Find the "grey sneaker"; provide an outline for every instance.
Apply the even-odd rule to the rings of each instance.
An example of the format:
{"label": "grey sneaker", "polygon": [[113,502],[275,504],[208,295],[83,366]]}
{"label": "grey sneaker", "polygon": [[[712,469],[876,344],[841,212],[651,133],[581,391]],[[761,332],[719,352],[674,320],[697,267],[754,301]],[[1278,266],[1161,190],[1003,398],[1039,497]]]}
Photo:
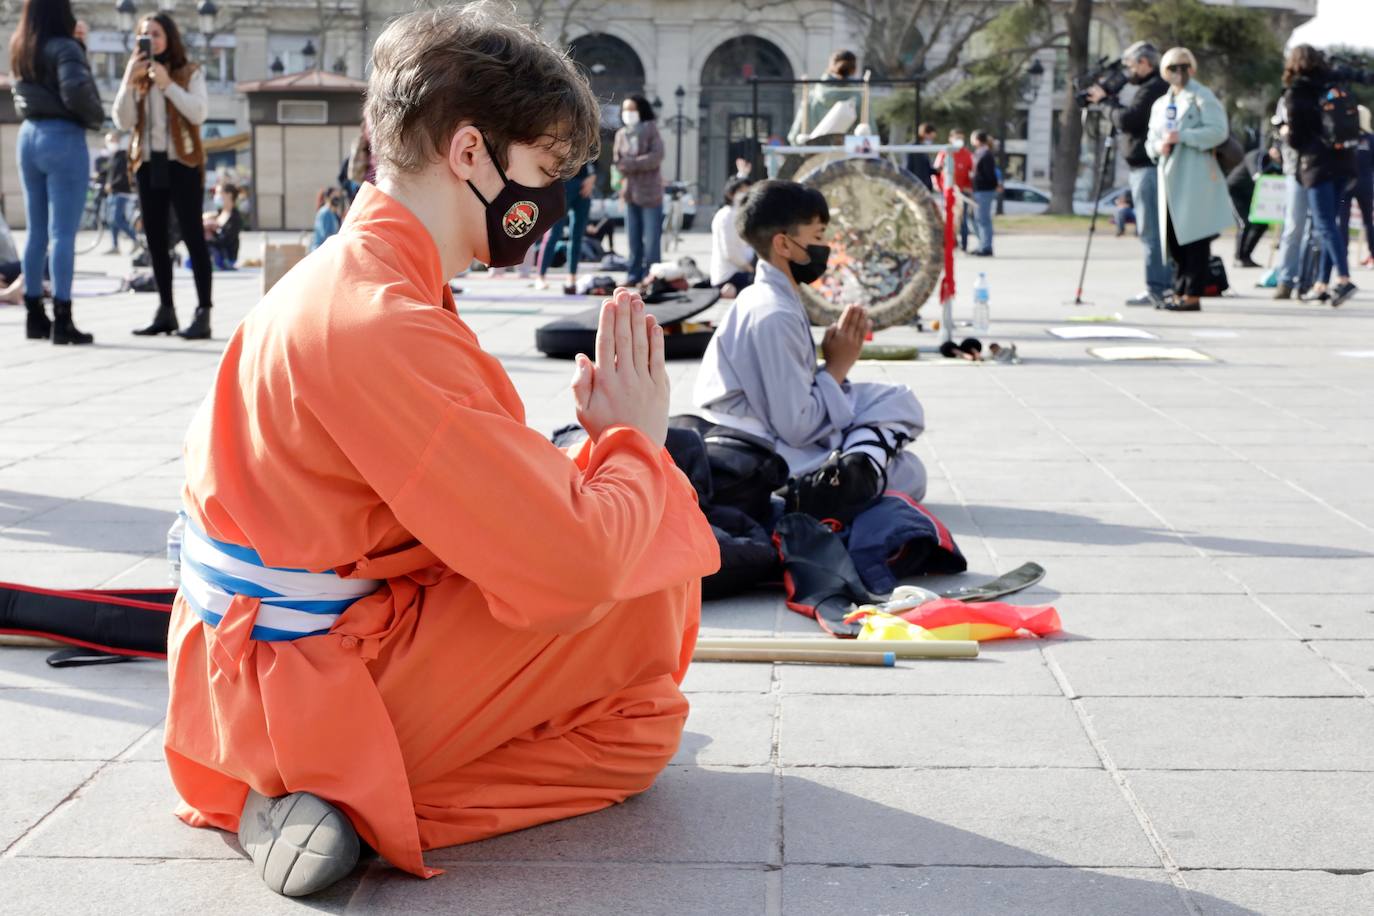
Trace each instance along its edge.
{"label": "grey sneaker", "polygon": [[1152,306],[1156,304],[1157,297],[1153,292],[1146,290],[1126,300],[1125,303],[1128,306]]}
{"label": "grey sneaker", "polygon": [[360,844],[357,834],[347,817],[338,809],[313,794],[298,792],[270,799],[250,789],[242,815],[238,836],[241,846],[249,855],[258,874],[272,891],[285,896],[301,897],[326,888],[351,872],[359,860]]}
{"label": "grey sneaker", "polygon": [[1287,283],[1281,282],[1277,285],[1273,298],[1274,300],[1287,300],[1292,298],[1293,292],[1292,286]]}

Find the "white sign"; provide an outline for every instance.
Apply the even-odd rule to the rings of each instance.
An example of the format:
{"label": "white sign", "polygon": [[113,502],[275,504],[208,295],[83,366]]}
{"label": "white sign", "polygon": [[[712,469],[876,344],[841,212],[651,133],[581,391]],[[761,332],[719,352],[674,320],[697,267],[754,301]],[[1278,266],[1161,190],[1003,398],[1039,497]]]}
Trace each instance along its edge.
{"label": "white sign", "polygon": [[1261,175],[1255,183],[1248,219],[1250,223],[1263,224],[1282,223],[1286,214],[1287,194],[1287,181],[1283,176],[1273,175]]}

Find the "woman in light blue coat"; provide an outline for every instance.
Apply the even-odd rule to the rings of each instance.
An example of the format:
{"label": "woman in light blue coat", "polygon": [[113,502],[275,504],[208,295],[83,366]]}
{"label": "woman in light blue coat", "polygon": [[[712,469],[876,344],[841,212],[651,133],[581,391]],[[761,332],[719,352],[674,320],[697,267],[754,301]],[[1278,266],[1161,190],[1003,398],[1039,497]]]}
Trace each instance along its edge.
{"label": "woman in light blue coat", "polygon": [[1210,241],[1234,223],[1226,182],[1213,150],[1227,139],[1229,130],[1224,110],[1212,91],[1193,78],[1197,65],[1193,54],[1185,48],[1172,48],[1161,59],[1161,69],[1171,88],[1152,106],[1146,145],[1149,156],[1157,162],[1160,220],[1167,230],[1160,237],[1174,269],[1175,299],[1162,307],[1174,311],[1199,311],[1201,296],[1209,276]]}

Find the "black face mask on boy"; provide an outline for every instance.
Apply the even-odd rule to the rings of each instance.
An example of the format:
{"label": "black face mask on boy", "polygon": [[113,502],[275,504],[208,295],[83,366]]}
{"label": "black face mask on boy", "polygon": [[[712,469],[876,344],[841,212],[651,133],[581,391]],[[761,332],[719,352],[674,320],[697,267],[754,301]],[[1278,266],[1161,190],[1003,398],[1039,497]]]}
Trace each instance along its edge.
{"label": "black face mask on boy", "polygon": [[469,179],[467,184],[484,206],[489,250],[488,267],[508,267],[520,264],[531,246],[566,213],[566,200],[563,182],[557,181],[546,187],[528,187],[508,178],[485,136],[484,141],[492,163],[505,185],[496,197],[489,202]]}
{"label": "black face mask on boy", "polygon": [[804,248],[809,258],[808,262],[800,264],[789,260],[789,266],[793,277],[799,284],[808,285],[820,278],[826,271],[831,247],[824,245],[811,245],[801,246],[801,243],[787,235],[788,240],[799,246]]}

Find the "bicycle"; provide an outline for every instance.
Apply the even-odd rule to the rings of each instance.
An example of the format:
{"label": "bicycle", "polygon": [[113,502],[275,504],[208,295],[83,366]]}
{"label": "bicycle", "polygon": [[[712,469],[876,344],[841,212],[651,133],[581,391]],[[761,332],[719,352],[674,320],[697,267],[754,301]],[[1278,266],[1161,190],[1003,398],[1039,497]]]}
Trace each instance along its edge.
{"label": "bicycle", "polygon": [[[92,178],[89,185],[86,205],[81,218],[80,229],[91,233],[88,243],[83,243],[79,234],[75,250],[77,254],[88,254],[96,250],[108,229],[113,235],[113,229],[109,220],[109,210],[111,202],[103,181],[98,178]],[[128,223],[141,235],[141,213],[138,201],[135,196],[127,206]],[[136,251],[147,246],[140,238]]]}
{"label": "bicycle", "polygon": [[664,215],[663,238],[663,251],[675,250],[680,246],[684,215],[684,199],[690,186],[685,182],[674,181],[667,184],[665,191],[669,199]]}

